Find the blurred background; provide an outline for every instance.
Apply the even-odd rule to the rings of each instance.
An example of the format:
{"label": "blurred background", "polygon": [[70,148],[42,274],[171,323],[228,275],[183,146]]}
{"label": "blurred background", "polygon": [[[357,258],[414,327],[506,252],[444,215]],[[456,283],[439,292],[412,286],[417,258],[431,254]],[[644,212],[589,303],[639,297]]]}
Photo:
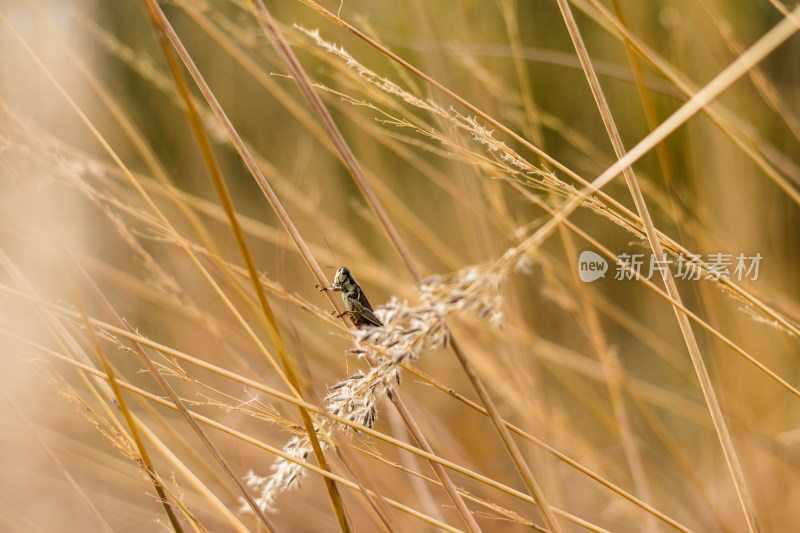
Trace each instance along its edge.
{"label": "blurred background", "polygon": [[[156,400],[168,397],[127,342],[133,334],[150,341],[144,349],[190,409],[225,427],[200,424],[237,476],[268,475],[276,456],[249,439],[280,449],[302,428],[296,407],[246,383],[247,379],[286,393],[288,389],[264,354],[274,352],[246,269],[144,2],[0,1],[0,347],[2,351],[0,439],[0,529],[7,531],[152,531],[171,527],[153,486],[141,468],[116,401],[91,373],[107,358],[119,379],[139,389],[124,392],[160,476],[205,531],[260,530],[253,513],[240,513],[239,494],[180,415]],[[321,2],[330,18],[303,1],[266,4],[314,84],[423,276],[450,275],[474,265],[488,282],[502,255],[539,229],[559,206],[615,162],[614,151],[556,1]],[[671,304],[643,282],[615,279],[619,254],[650,254],[626,181],[620,175],[542,243],[525,251],[529,268],[511,271],[501,286],[504,326],[454,311],[450,325],[504,418],[525,433],[513,436],[565,531],[746,531],[745,513]],[[795,35],[779,45],[717,99],[634,165],[636,179],[676,271],[681,249],[705,259],[718,255],[760,256],[758,279],[677,281],[684,305],[698,318],[691,325],[733,441],[762,531],[787,531],[800,521],[800,376],[797,231],[800,227],[800,38]],[[323,266],[348,265],[376,309],[395,296],[418,304],[418,286],[244,0],[172,0],[159,5],[316,259]],[[623,142],[630,149],[784,18],[778,3],[712,0],[574,0],[570,5]],[[346,351],[353,343],[304,261],[194,82],[181,67],[241,223],[288,351],[300,370],[307,400],[321,406],[328,387],[369,365]],[[522,493],[526,490],[488,417],[447,392],[481,403],[451,350],[428,351],[408,366],[397,389],[437,455]],[[353,471],[331,454],[332,469],[453,528],[466,527],[425,461],[375,437],[338,434]],[[545,525],[536,507],[475,477],[452,474],[484,531],[521,531]],[[278,497],[269,518],[279,531],[333,531],[339,528],[321,478],[312,472]],[[358,491],[341,488],[355,532],[386,528]],[[348,22],[483,112],[475,112],[331,19]],[[604,278],[586,284],[578,278],[578,255],[588,249],[604,256],[610,267]],[[380,402],[376,430],[414,444],[389,401]],[[392,507],[391,530],[436,530],[435,525]],[[502,124],[541,151],[537,154],[497,126]]]}

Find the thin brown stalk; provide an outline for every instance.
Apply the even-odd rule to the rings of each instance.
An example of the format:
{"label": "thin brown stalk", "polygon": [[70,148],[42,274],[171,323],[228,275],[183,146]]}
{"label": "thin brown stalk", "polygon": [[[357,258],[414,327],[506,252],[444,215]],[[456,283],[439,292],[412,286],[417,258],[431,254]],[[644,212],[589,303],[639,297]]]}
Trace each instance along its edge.
{"label": "thin brown stalk", "polygon": [[[90,339],[95,352],[100,360],[106,375],[107,381],[113,392],[114,396],[121,411],[142,462],[142,467],[153,485],[172,526],[176,533],[182,533],[183,529],[174,513],[164,489],[163,482],[155,469],[149,453],[140,435],[138,425],[135,421],[119,386],[117,382],[117,378],[93,328],[88,329]],[[89,319],[82,301],[78,295],[77,301],[79,309],[84,320]]]}
{"label": "thin brown stalk", "polygon": [[[312,107],[337,148],[342,158],[369,204],[379,219],[389,239],[416,281],[421,281],[422,277],[414,262],[368,183],[358,163],[338,129],[324,104],[314,90],[310,81],[263,4],[260,0],[254,0],[253,4],[259,19],[273,45],[281,54],[306,99]],[[553,532],[559,532],[560,528],[538,484],[518,448],[501,422],[501,417],[485,386],[455,339],[451,338],[451,346],[459,362],[487,408],[491,419],[503,443],[523,481],[537,502],[547,525]],[[449,482],[442,480],[460,513],[472,530],[480,530],[453,486],[448,488]]]}
{"label": "thin brown stalk", "polygon": [[[327,279],[324,273],[317,263],[277,197],[272,190],[244,143],[235,130],[186,50],[164,15],[152,0],[147,0],[153,6],[160,25],[176,50],[217,117],[222,123],[237,150],[283,224],[300,250],[307,263],[316,276],[320,285],[327,285]],[[452,483],[445,478],[443,482],[447,488],[448,493],[466,522],[475,524],[474,531],[479,531],[477,524]],[[346,321],[350,322],[350,317],[344,314],[341,301],[329,293],[328,296],[337,311]],[[346,527],[346,523],[340,522],[340,526]]]}
{"label": "thin brown stalk", "polygon": [[271,43],[278,53],[294,78],[301,92],[336,148],[338,154],[358,185],[404,263],[415,279],[421,279],[421,275],[409,253],[369,184],[361,167],[324,104],[313,88],[311,81],[261,0],[249,0],[257,19]]}
{"label": "thin brown stalk", "polygon": [[[625,49],[634,77],[649,129],[654,129],[659,123],[658,113],[650,90],[646,84],[644,72],[639,58],[630,42],[626,38],[625,43]],[[663,177],[673,201],[672,208],[679,230],[683,228],[685,221],[684,204],[677,186],[675,173],[668,150],[664,143],[659,143],[655,149]],[[626,25],[620,0],[612,0],[612,5],[622,25]]]}
{"label": "thin brown stalk", "polygon": [[[581,314],[587,330],[587,335],[600,362],[617,424],[616,430],[619,434],[627,461],[637,490],[646,502],[652,500],[651,492],[644,470],[639,447],[636,443],[618,377],[620,372],[618,359],[611,354],[596,310],[590,301],[586,285],[573,276],[573,283],[581,301]],[[505,20],[514,53],[515,65],[528,121],[529,136],[535,145],[544,148],[544,137],[541,131],[540,121],[534,105],[526,64],[523,60],[516,13],[510,1],[504,1],[502,5]],[[562,226],[559,230],[559,235],[565,249],[567,257],[571,259],[572,272],[577,272],[577,254],[572,237],[568,230]],[[647,527],[652,531],[655,522],[648,518]],[[553,192],[550,197],[555,200]],[[547,168],[546,160],[543,165]]]}
{"label": "thin brown stalk", "polygon": [[479,396],[508,453],[511,457],[527,489],[538,505],[549,531],[557,532],[561,531],[552,508],[545,499],[544,494],[516,444],[504,424],[498,409],[491,396],[458,342],[451,335],[450,342],[451,346],[463,369]]}
{"label": "thin brown stalk", "polygon": [[[409,253],[390,221],[380,202],[369,184],[358,162],[321,99],[314,90],[310,80],[265,6],[261,0],[252,0],[251,4],[258,20],[269,40],[281,57],[297,83],[302,94],[313,110],[345,164],[381,223],[394,247],[415,279],[421,280],[421,275]],[[433,466],[447,493],[460,515],[471,531],[480,531],[480,528],[447,474],[440,466]],[[393,404],[399,408],[400,413],[416,440],[425,448],[431,449],[421,432],[415,431],[409,411],[403,409],[398,396],[398,402]]]}
{"label": "thin brown stalk", "polygon": [[[426,513],[434,517],[441,519],[441,511],[435,503],[435,500],[428,485],[424,483],[419,475],[413,475],[410,481],[413,491],[416,496],[419,503]],[[401,448],[398,452],[403,469],[408,472],[417,472],[420,470],[418,457]],[[388,414],[392,434],[402,439],[407,439],[404,434],[407,430],[404,425],[397,410],[390,410]]]}
{"label": "thin brown stalk", "polygon": [[[673,306],[682,333],[698,377],[699,384],[705,398],[745,515],[751,532],[760,531],[758,519],[742,468],[704,361],[687,316],[680,311],[682,300],[674,279],[669,271],[661,271],[668,295],[677,304]],[[597,77],[592,67],[588,52],[567,0],[557,0],[558,4],[599,110],[617,157],[621,159],[625,157],[625,148]],[[625,165],[622,170],[627,184],[642,221],[649,243],[656,258],[666,257],[647,206],[631,165]],[[649,497],[649,491],[641,464],[637,454],[633,454],[634,475],[641,490]]]}
{"label": "thin brown stalk", "polygon": [[[421,430],[417,425],[401,398],[398,391],[394,390],[390,395],[390,399],[407,428],[412,437],[421,449],[429,454],[434,455],[434,452]],[[437,477],[442,483],[442,487],[449,492],[449,488],[445,485],[445,481],[450,479],[443,467],[439,462],[429,462]],[[473,525],[468,521],[466,522],[471,531],[481,531],[481,530],[471,513],[464,503],[465,512],[472,518]],[[461,495],[457,488],[453,484],[453,490],[457,490],[458,499],[462,501]]]}
{"label": "thin brown stalk", "polygon": [[[263,322],[278,353],[284,370],[295,395],[302,400],[300,381],[293,359],[289,355],[281,336],[274,314],[267,298],[256,266],[234,207],[232,198],[226,184],[209,139],[203,126],[202,121],[191,99],[187,85],[180,70],[178,62],[160,25],[152,3],[144,2],[154,26],[158,31],[159,40],[168,63],[203,156],[205,163],[229,222],[241,254],[245,262],[254,291],[261,306]],[[342,531],[351,531],[351,525],[339,491],[334,482],[326,477],[323,478],[328,495]],[[307,410],[300,408],[299,412],[316,459],[320,467],[325,470],[330,469],[319,442],[314,422]]]}

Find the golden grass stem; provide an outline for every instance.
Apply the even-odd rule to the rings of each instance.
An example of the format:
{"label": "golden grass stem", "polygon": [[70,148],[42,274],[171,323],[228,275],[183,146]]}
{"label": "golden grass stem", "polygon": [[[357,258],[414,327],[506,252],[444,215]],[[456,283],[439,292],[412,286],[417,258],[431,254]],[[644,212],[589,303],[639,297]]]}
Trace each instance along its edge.
{"label": "golden grass stem", "polygon": [[[254,291],[261,306],[263,323],[277,351],[293,393],[298,399],[302,399],[300,380],[293,360],[289,354],[282,339],[274,314],[267,298],[257,269],[235,210],[232,199],[199,114],[192,102],[187,85],[180,70],[180,66],[171,49],[154,8],[154,4],[145,2],[148,13],[159,37],[159,41],[169,66],[202,153],[207,168],[234,235],[238,247],[246,265]],[[299,407],[299,412],[319,467],[325,470],[330,469],[319,442],[314,422],[308,411]],[[338,489],[333,481],[325,476],[324,483],[333,508],[343,531],[350,531],[351,527],[347,512]]]}
{"label": "golden grass stem", "polygon": [[[117,382],[117,378],[93,328],[88,328],[89,335],[93,348],[103,367],[108,383],[111,388],[121,410],[131,436],[142,462],[142,467],[156,490],[160,501],[174,530],[178,533],[182,533],[183,529],[173,511],[164,489],[163,483],[155,468],[145,445],[141,438],[139,429]],[[84,321],[88,320],[88,315],[79,294],[76,301]],[[77,296],[78,291],[74,290]]]}
{"label": "golden grass stem", "polygon": [[[681,298],[674,280],[669,272],[662,272],[668,295],[675,303],[673,307],[698,377],[699,384],[705,398],[744,513],[750,532],[760,531],[759,520],[737,455],[698,345],[687,316],[681,310]],[[646,145],[648,150],[655,145],[651,139],[649,146],[645,141],[650,137],[657,138],[656,131],[660,133],[662,139],[710,102],[736,79],[744,74],[777,45],[796,31],[791,19],[784,19],[776,28],[783,28],[783,32],[778,32],[774,29],[741,56],[727,69],[700,91],[697,95],[657,128],[633,149],[639,148],[640,156],[647,152],[641,148]],[[593,70],[576,24],[566,0],[557,0],[561,9],[577,51],[618,157],[618,167],[624,174],[640,215],[652,249],[656,257],[662,259],[665,255],[642,195],[632,171],[632,165],[636,158],[628,158]],[[592,184],[602,185],[602,175]],[[701,98],[703,92],[709,93]],[[775,38],[767,39],[771,34]]]}
{"label": "golden grass stem", "polygon": [[[319,120],[351,174],[381,223],[395,249],[416,280],[421,279],[421,275],[409,253],[393,226],[366,178],[358,162],[318,94],[314,90],[310,80],[266,8],[261,0],[251,0],[251,4],[258,20],[268,38],[295,79],[301,92]],[[441,467],[434,466],[447,493],[459,513],[471,531],[480,531],[480,528],[458,492],[455,486]],[[409,429],[421,445],[430,448],[420,431],[414,433],[413,424]],[[401,410],[401,415],[406,423],[413,422],[408,411],[402,412],[402,403],[395,403]]]}
{"label": "golden grass stem", "polygon": [[404,263],[415,279],[421,279],[421,275],[417,269],[416,265],[381,205],[370,185],[357,159],[349,147],[329,112],[319,96],[314,90],[311,81],[261,0],[249,0],[257,19],[268,38],[282,59],[297,83],[298,87],[336,149],[340,157],[359,187]]}
{"label": "golden grass stem", "polygon": [[[147,0],[153,7],[160,25],[186,66],[217,117],[222,123],[237,150],[283,224],[300,250],[304,258],[322,286],[327,285],[327,278],[311,254],[297,230],[245,145],[235,130],[186,50],[164,15],[152,0]],[[467,523],[472,522],[477,525],[463,502],[451,482],[443,481],[449,494]],[[271,21],[263,3],[257,11],[259,20],[270,27]],[[342,310],[342,302],[332,294],[327,295],[340,315]],[[344,517],[337,514],[341,529],[349,531],[349,525]],[[278,37],[283,47],[277,49],[291,52],[284,40]],[[344,319],[350,323],[350,317],[344,314]],[[353,156],[351,163],[357,165]],[[279,32],[273,25],[272,30]],[[274,35],[270,31],[267,35]],[[457,500],[461,500],[460,506]]]}
{"label": "golden grass stem", "polygon": [[[645,501],[652,501],[650,488],[645,474],[640,452],[635,440],[624,400],[620,381],[616,377],[620,375],[618,359],[613,357],[609,350],[596,309],[590,302],[585,285],[573,278],[576,290],[581,300],[589,340],[601,364],[606,385],[612,404],[618,432],[629,467],[631,471],[636,489]],[[514,54],[514,60],[527,117],[527,134],[534,145],[544,149],[544,138],[539,117],[534,102],[526,65],[522,53],[522,48],[514,5],[511,1],[504,1],[502,5],[503,14]],[[563,226],[559,231],[567,256],[571,261],[572,271],[577,273],[577,254],[570,233]],[[656,523],[649,516],[647,521],[648,529],[652,531]],[[543,166],[547,168],[547,162],[543,160]],[[550,197],[555,199],[552,192]]]}
{"label": "golden grass stem", "polygon": [[[323,103],[312,87],[310,81],[289,47],[272,21],[266,8],[260,0],[253,0],[259,19],[273,44],[282,54],[287,65],[304,95],[316,113],[334,143],[362,193],[380,221],[383,228],[392,244],[417,282],[421,281],[422,277],[414,262],[368,183],[355,157],[350,150]],[[552,531],[559,532],[560,528],[546,500],[542,491],[516,445],[502,423],[501,416],[488,392],[458,343],[451,337],[451,346],[459,362],[487,408],[491,419],[503,443],[523,481],[537,502],[547,525]],[[479,528],[461,500],[456,506],[471,528]],[[448,494],[459,499],[454,487],[448,489]],[[329,13],[316,4],[308,3],[322,13]],[[361,33],[364,38],[370,39]]]}
{"label": "golden grass stem", "polygon": [[[258,506],[231,467],[191,415],[181,399],[171,386],[161,374],[147,354],[137,342],[131,342],[130,346],[143,362],[150,373],[159,385],[167,394],[178,412],[182,415],[192,429],[214,458],[254,511],[264,525],[271,531],[277,531],[272,523]],[[70,263],[84,280],[101,306],[113,319],[119,326],[130,331],[129,327],[91,278],[65,248],[64,252]]]}
{"label": "golden grass stem", "polygon": [[[680,326],[718,434],[751,531],[759,530],[757,517],[737,455],[731,439],[695,337],[688,320],[677,307],[674,307]],[[610,139],[617,157],[621,160],[625,155],[625,149],[601,86],[594,70],[582,37],[567,0],[557,0],[557,2]],[[647,237],[655,257],[663,259],[665,254],[632,167],[628,165],[621,169],[643,224]],[[631,446],[632,434],[624,438],[636,485],[647,500],[651,499],[649,487],[637,448]],[[669,272],[662,272],[668,295],[678,304],[682,304],[681,297],[674,280]],[[621,399],[617,394],[613,401],[623,415],[622,420],[627,420]],[[621,424],[621,430],[629,432],[629,424]],[[648,520],[648,529],[653,530],[656,524]]]}

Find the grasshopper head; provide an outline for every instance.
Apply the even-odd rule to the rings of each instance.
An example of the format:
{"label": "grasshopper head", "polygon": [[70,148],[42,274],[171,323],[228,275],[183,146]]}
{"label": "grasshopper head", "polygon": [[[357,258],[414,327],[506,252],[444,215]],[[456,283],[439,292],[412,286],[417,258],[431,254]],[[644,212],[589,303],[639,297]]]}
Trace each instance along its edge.
{"label": "grasshopper head", "polygon": [[345,286],[349,285],[349,282],[352,278],[349,269],[345,267],[340,267],[337,271],[334,280],[334,285],[339,286]]}

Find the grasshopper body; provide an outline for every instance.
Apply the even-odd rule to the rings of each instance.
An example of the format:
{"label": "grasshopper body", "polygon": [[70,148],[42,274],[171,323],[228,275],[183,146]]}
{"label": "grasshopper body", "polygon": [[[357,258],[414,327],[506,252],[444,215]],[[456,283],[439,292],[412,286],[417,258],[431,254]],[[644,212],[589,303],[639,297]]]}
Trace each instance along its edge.
{"label": "grasshopper body", "polygon": [[345,267],[341,267],[337,270],[333,284],[329,287],[319,289],[322,290],[341,291],[346,314],[350,315],[356,327],[369,326],[381,327],[384,324],[376,317],[370,304],[359,285],[350,273],[349,269]]}

